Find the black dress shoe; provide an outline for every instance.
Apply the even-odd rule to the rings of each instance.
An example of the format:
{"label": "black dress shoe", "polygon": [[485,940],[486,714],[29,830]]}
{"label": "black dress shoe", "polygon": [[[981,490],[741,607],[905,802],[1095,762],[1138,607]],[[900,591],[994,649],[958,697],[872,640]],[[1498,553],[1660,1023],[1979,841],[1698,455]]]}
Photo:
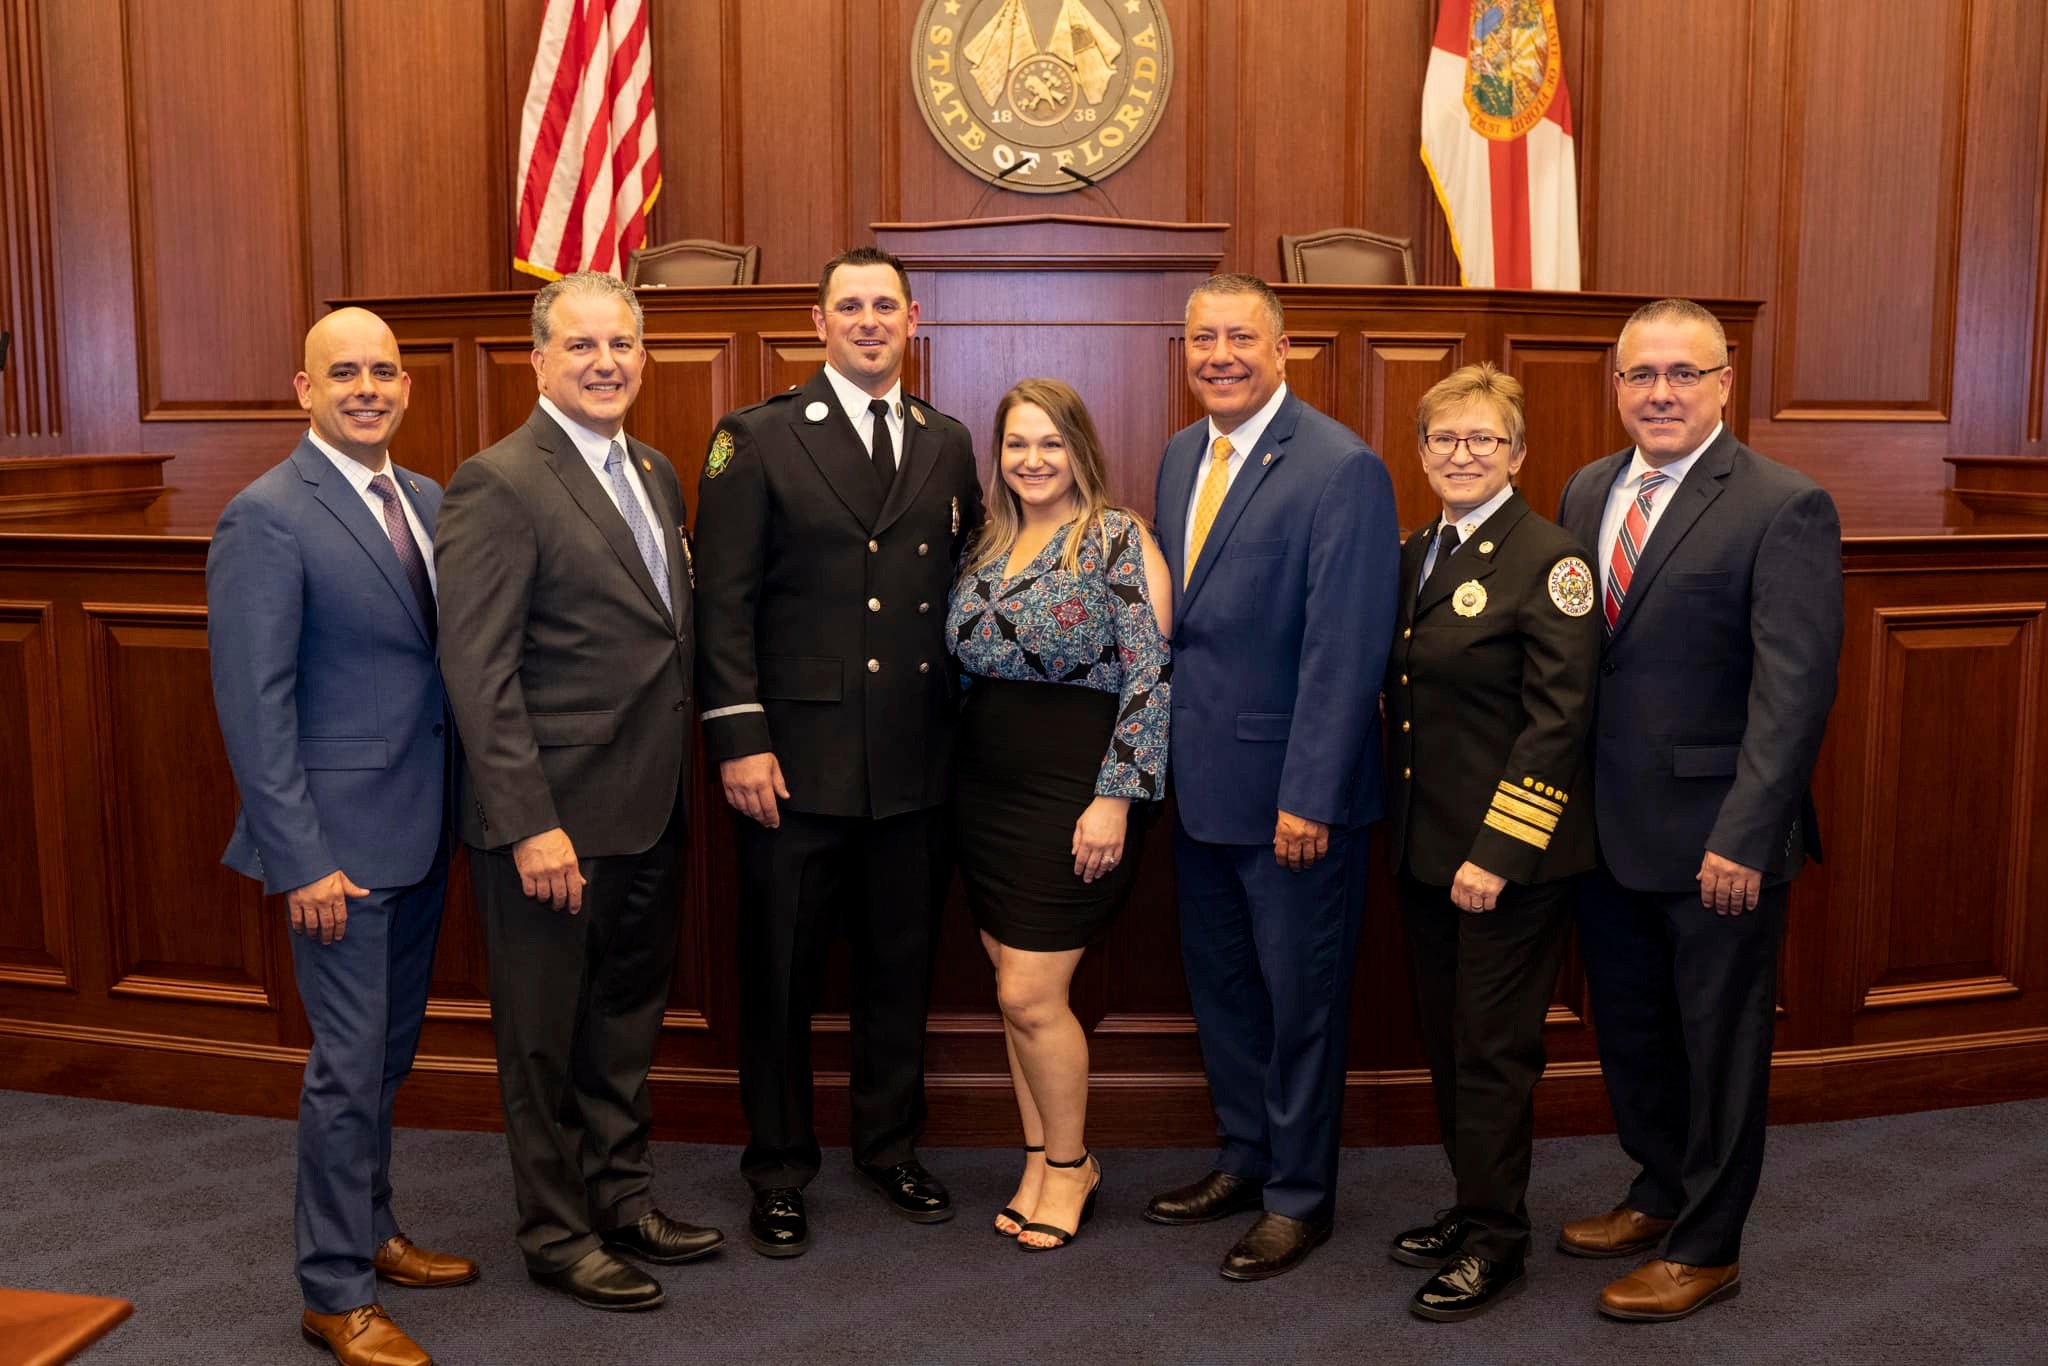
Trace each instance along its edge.
{"label": "black dress shoe", "polygon": [[1154,1196],[1147,1204],[1143,1217],[1153,1222],[1168,1225],[1191,1225],[1210,1221],[1241,1212],[1258,1209],[1262,1206],[1263,1182],[1255,1182],[1219,1171],[1211,1171],[1195,1182]]}
{"label": "black dress shoe", "polygon": [[563,1292],[581,1304],[594,1309],[623,1311],[651,1309],[662,1304],[664,1299],[661,1285],[643,1272],[600,1248],[561,1270],[546,1272],[529,1269],[530,1279]]}
{"label": "black dress shoe", "polygon": [[1407,1230],[1397,1235],[1390,1246],[1390,1254],[1394,1260],[1412,1266],[1434,1269],[1446,1266],[1461,1250],[1474,1225],[1459,1216],[1455,1210],[1439,1215],[1435,1223]]}
{"label": "black dress shoe", "polygon": [[1306,1221],[1266,1211],[1229,1252],[1219,1270],[1225,1278],[1241,1281],[1263,1280],[1286,1273],[1301,1263],[1311,1251],[1330,1236],[1332,1225],[1329,1219]]}
{"label": "black dress shoe", "polygon": [[888,1167],[861,1167],[861,1171],[888,1196],[893,1211],[909,1220],[922,1223],[935,1223],[950,1220],[954,1214],[948,1189],[914,1158]]}
{"label": "black dress shoe", "polygon": [[601,1236],[606,1247],[653,1263],[672,1264],[687,1262],[714,1252],[724,1241],[722,1232],[714,1228],[696,1226],[670,1218],[657,1209],[649,1209],[635,1224],[605,1232]]}
{"label": "black dress shoe", "polygon": [[1415,1294],[1408,1307],[1418,1316],[1440,1322],[1454,1322],[1480,1315],[1503,1299],[1519,1294],[1527,1285],[1523,1261],[1519,1257],[1509,1262],[1492,1262],[1469,1253],[1459,1253]]}
{"label": "black dress shoe", "polygon": [[772,1188],[755,1192],[749,1219],[749,1239],[755,1251],[767,1257],[796,1257],[807,1251],[810,1243],[804,1199],[801,1190],[796,1188]]}

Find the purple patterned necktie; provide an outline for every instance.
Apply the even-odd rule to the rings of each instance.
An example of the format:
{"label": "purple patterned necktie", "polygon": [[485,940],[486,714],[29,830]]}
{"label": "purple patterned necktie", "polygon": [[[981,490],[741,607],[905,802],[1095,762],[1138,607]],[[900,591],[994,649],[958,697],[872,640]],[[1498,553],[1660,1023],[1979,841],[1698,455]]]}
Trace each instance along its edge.
{"label": "purple patterned necktie", "polygon": [[424,559],[400,505],[398,492],[389,475],[380,472],[370,481],[369,488],[382,502],[385,531],[399,562],[412,586],[430,639],[434,637],[437,629],[436,604]]}

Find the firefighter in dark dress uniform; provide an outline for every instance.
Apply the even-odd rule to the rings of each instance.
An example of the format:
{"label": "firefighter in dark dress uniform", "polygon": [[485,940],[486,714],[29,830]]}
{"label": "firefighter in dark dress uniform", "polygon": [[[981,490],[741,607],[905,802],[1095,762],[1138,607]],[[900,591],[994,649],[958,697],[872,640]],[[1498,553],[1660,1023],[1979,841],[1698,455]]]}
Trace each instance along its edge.
{"label": "firefighter in dark dress uniform", "polygon": [[1522,1289],[1530,1228],[1524,1201],[1531,1159],[1532,1092],[1544,1068],[1543,1023],[1569,930],[1572,881],[1595,863],[1595,837],[1582,781],[1601,631],[1589,558],[1572,536],[1532,511],[1511,483],[1525,456],[1521,384],[1489,365],[1463,367],[1426,393],[1417,416],[1420,456],[1443,513],[1404,544],[1399,619],[1385,687],[1390,772],[1388,837],[1443,1141],[1456,1180],[1456,1203],[1434,1223],[1399,1234],[1390,1249],[1397,1260],[1437,1271],[1410,1302],[1413,1312],[1438,1321],[1469,1318]]}
{"label": "firefighter in dark dress uniform", "polygon": [[806,385],[729,414],[717,425],[702,473],[695,549],[699,621],[699,699],[707,752],[738,818],[741,1100],[751,1129],[741,1168],[754,1193],[749,1237],[764,1256],[795,1256],[810,1245],[803,1190],[821,1162],[813,1121],[810,1027],[830,944],[843,925],[851,942],[851,1135],[855,1161],[906,1219],[937,1223],[953,1214],[947,1189],[918,1163],[915,1145],[924,1116],[923,1049],[936,922],[950,874],[945,835],[958,691],[942,634],[959,551],[982,519],[972,441],[962,425],[901,390],[901,365],[918,316],[901,262],[873,248],[856,248],[827,263],[814,316],[827,361]]}

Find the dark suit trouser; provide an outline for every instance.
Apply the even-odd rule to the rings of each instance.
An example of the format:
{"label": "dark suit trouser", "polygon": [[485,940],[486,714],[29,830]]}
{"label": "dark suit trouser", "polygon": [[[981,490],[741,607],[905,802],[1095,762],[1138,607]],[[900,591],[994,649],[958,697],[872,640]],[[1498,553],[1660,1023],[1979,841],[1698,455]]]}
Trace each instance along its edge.
{"label": "dark suit trouser", "polygon": [[923,1056],[937,918],[951,873],[947,811],[936,808],[879,819],[833,817],[783,810],[776,831],[736,816],[741,888],[739,943],[741,1000],[740,1083],[751,1138],[741,1158],[742,1174],[755,1190],[804,1186],[816,1175],[822,1158],[815,1131],[810,1035],[831,944],[843,922],[851,947],[850,1129],[854,1160],[865,1166],[889,1166],[912,1158],[925,1115]]}
{"label": "dark suit trouser", "polygon": [[1625,1202],[1645,1214],[1678,1221],[1667,1239],[1665,1256],[1684,1265],[1723,1266],[1739,1260],[1742,1228],[1762,1174],[1778,960],[1790,884],[1764,888],[1757,908],[1740,916],[1722,916],[1701,905],[1697,892],[1637,892],[1620,887],[1604,867],[1586,880],[1577,917],[1602,1067],[1622,1149],[1642,1167]]}
{"label": "dark suit trouser", "polygon": [[319,1313],[339,1313],[379,1300],[370,1258],[400,1228],[391,1209],[392,1110],[397,1090],[411,1069],[423,1020],[441,917],[447,870],[445,851],[422,882],[409,887],[373,889],[368,897],[350,902],[343,937],[330,945],[297,933],[291,936],[295,976],[313,1037],[305,1071],[299,1114],[295,1224],[298,1271],[305,1306]]}
{"label": "dark suit trouser", "polygon": [[1213,845],[1193,839],[1176,820],[1175,861],[1183,955],[1203,1059],[1220,1130],[1216,1170],[1265,1184],[1264,1209],[1299,1219],[1327,1218],[1334,1204],[1351,983],[1363,916],[1368,841],[1366,828],[1332,831],[1326,858],[1302,873],[1279,867],[1270,845]]}
{"label": "dark suit trouser", "polygon": [[530,1270],[559,1271],[601,1246],[601,1232],[631,1224],[652,1207],[648,1074],[656,1052],[675,953],[683,809],[680,799],[662,837],[644,853],[582,860],[586,881],[579,915],[525,897],[510,849],[471,852],[473,885],[488,952],[493,1031],[519,1220],[517,1239]]}
{"label": "dark suit trouser", "polygon": [[1531,1164],[1534,1091],[1545,1066],[1544,1021],[1571,926],[1572,879],[1530,886],[1509,883],[1492,911],[1470,914],[1451,904],[1448,887],[1429,885],[1404,874],[1397,880],[1421,1030],[1427,1052],[1442,1141],[1456,1181],[1456,1212],[1477,1227],[1467,1235],[1465,1250],[1495,1263],[1521,1259],[1529,1244],[1530,1226],[1525,1200]]}

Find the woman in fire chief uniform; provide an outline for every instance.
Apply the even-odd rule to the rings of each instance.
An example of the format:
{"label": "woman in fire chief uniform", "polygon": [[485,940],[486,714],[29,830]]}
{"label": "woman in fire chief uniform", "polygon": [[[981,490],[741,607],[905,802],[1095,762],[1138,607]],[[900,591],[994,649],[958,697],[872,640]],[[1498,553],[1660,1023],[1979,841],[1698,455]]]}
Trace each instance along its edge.
{"label": "woman in fire chief uniform", "polygon": [[1399,618],[1385,688],[1390,773],[1388,838],[1443,1142],[1456,1181],[1456,1202],[1434,1222],[1396,1236],[1392,1257],[1436,1272],[1409,1303],[1414,1313],[1440,1322],[1469,1318],[1522,1289],[1530,1228],[1524,1200],[1530,1165],[1534,1088],[1544,1068],[1543,1022],[1569,929],[1572,883],[1595,862],[1595,836],[1581,780],[1601,638],[1594,577],[1585,551],[1570,534],[1533,512],[1512,485],[1525,457],[1522,385],[1485,363],[1462,368],[1429,390],[1418,409],[1418,454],[1443,512],[1404,544]]}

